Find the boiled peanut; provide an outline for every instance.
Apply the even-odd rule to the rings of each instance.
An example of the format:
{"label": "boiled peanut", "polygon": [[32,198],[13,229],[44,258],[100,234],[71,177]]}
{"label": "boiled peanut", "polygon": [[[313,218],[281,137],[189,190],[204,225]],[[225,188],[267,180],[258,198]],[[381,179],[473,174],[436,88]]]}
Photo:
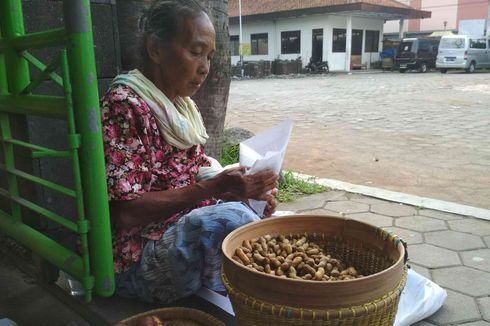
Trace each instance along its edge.
{"label": "boiled peanut", "polygon": [[264,262],[267,259],[259,253],[254,253],[253,256],[254,260],[260,263]]}
{"label": "boiled peanut", "polygon": [[252,250],[252,246],[250,242],[250,240],[244,240],[243,243],[243,247],[247,248],[250,252]]}
{"label": "boiled peanut", "polygon": [[256,263],[252,263],[253,268],[259,271],[264,272],[264,267],[259,265]]}
{"label": "boiled peanut", "polygon": [[250,264],[250,260],[248,256],[243,252],[242,248],[237,248],[235,254],[236,252],[236,256],[238,256],[243,263],[243,264],[248,265]]}
{"label": "boiled peanut", "polygon": [[306,239],[307,241],[306,237],[303,237],[297,241],[296,240],[296,244],[295,242],[296,246],[302,246],[304,243],[305,245]]}
{"label": "boiled peanut", "polygon": [[312,275],[312,276],[315,275],[316,271],[314,268],[309,265],[305,265],[304,268],[307,272],[308,273]]}
{"label": "boiled peanut", "polygon": [[264,272],[270,274],[271,270],[271,268],[269,264],[266,264],[264,267]]}
{"label": "boiled peanut", "polygon": [[302,261],[303,260],[302,257],[295,257],[292,262],[292,266],[297,267]]}
{"label": "boiled peanut", "polygon": [[334,267],[330,273],[331,276],[334,277],[338,277],[340,274],[339,269],[338,271],[337,267]]}
{"label": "boiled peanut", "polygon": [[348,269],[347,267],[348,274],[352,276],[357,276],[358,274],[357,270],[353,267],[349,267]]}
{"label": "boiled peanut", "polygon": [[263,250],[262,246],[258,243],[253,243],[252,248],[253,246],[253,250],[257,251],[262,252]]}
{"label": "boiled peanut", "polygon": [[319,249],[315,248],[316,249],[311,249],[306,251],[306,254],[309,255],[315,255],[319,253]]}
{"label": "boiled peanut", "polygon": [[302,270],[305,265],[306,264],[302,261],[296,266],[297,270]]}
{"label": "boiled peanut", "polygon": [[274,258],[272,258],[271,257],[270,262],[273,266],[274,267],[276,268],[280,266],[281,264],[281,263],[278,259]]}
{"label": "boiled peanut", "polygon": [[325,270],[329,273],[332,271],[333,267],[331,263],[327,263],[325,266]]}
{"label": "boiled peanut", "polygon": [[286,261],[287,262],[282,263],[280,267],[283,271],[287,271],[289,269],[290,265],[290,263]]}
{"label": "boiled peanut", "polygon": [[315,279],[320,280],[322,279],[325,273],[325,271],[323,267],[322,267],[318,268],[318,269],[315,274]]}

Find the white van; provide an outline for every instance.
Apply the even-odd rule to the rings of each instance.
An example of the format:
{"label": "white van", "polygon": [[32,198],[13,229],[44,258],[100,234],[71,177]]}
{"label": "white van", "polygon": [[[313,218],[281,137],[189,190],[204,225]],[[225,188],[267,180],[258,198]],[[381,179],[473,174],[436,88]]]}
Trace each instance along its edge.
{"label": "white van", "polygon": [[442,36],[440,41],[436,63],[436,68],[440,70],[441,73],[446,73],[448,69],[464,69],[470,73],[474,72],[476,68],[490,68],[490,40],[484,36],[452,35]]}

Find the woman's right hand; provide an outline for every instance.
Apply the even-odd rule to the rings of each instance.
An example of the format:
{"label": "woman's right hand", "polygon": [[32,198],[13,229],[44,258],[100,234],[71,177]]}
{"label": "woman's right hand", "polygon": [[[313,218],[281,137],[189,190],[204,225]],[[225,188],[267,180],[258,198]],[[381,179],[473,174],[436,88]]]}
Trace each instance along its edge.
{"label": "woman's right hand", "polygon": [[278,187],[279,176],[273,170],[266,170],[253,174],[246,175],[246,167],[238,167],[225,170],[216,176],[218,185],[221,193],[230,193],[240,198],[249,199],[260,199],[262,195],[271,190]]}

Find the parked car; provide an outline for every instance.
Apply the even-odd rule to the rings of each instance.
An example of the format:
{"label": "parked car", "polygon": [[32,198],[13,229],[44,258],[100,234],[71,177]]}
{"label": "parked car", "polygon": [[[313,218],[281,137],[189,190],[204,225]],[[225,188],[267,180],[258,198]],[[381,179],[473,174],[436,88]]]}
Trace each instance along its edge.
{"label": "parked car", "polygon": [[422,73],[426,73],[429,69],[437,67],[435,63],[437,57],[439,42],[439,38],[404,38],[400,44],[395,59],[395,67],[402,73],[408,70],[415,69]]}
{"label": "parked car", "polygon": [[490,68],[490,39],[483,36],[455,35],[443,36],[441,39],[436,64],[441,73],[446,73],[450,69],[464,69],[469,73],[473,73],[478,68]]}

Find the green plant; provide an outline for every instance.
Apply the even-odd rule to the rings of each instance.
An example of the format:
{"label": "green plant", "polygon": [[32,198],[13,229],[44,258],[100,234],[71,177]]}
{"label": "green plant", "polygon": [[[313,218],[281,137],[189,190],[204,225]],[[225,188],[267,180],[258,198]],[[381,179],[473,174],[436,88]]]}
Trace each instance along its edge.
{"label": "green plant", "polygon": [[283,177],[279,185],[279,192],[277,198],[278,202],[290,202],[295,200],[299,195],[306,194],[312,194],[324,192],[331,190],[328,187],[318,184],[315,181],[313,176],[307,180],[303,180],[295,177],[291,171],[283,171]]}
{"label": "green plant", "polygon": [[230,165],[231,164],[238,163],[239,161],[239,144],[234,144],[236,145],[225,146],[222,150],[219,160],[222,166]]}

